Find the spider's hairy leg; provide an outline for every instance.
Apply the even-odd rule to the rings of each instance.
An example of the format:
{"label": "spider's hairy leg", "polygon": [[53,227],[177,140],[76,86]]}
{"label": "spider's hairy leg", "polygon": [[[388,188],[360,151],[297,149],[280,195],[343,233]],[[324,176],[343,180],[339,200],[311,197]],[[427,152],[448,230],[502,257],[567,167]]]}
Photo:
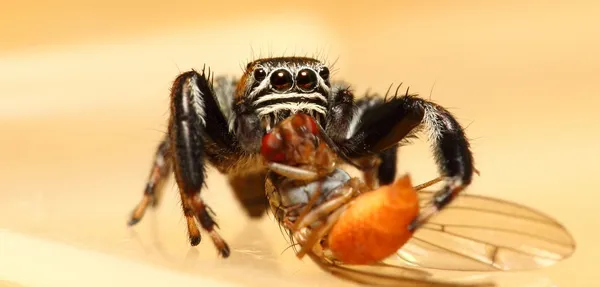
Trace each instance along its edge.
{"label": "spider's hairy leg", "polygon": [[168,138],[164,138],[160,143],[157,148],[150,174],[145,187],[143,196],[141,200],[133,211],[130,219],[128,225],[134,225],[140,221],[149,205],[157,206],[163,187],[165,181],[172,170],[172,164],[169,152],[169,143]]}
{"label": "spider's hairy leg", "polygon": [[171,93],[171,110],[169,122],[169,138],[173,162],[175,178],[180,191],[182,206],[187,222],[189,238],[192,245],[198,245],[201,239],[196,222],[198,221],[203,230],[207,231],[220,254],[224,257],[228,257],[230,253],[228,245],[216,231],[217,225],[211,216],[210,209],[200,195],[201,191],[205,184],[205,168],[207,160],[214,163],[234,153],[235,141],[232,135],[228,133],[227,121],[220,111],[210,78],[203,72],[189,71],[178,76],[173,85]]}
{"label": "spider's hairy leg", "polygon": [[344,142],[351,124],[349,120],[352,118],[355,112],[354,100],[354,96],[350,89],[339,85],[334,92],[329,106],[326,120],[325,131],[329,137],[334,143],[339,144]]}
{"label": "spider's hairy leg", "polygon": [[[339,82],[335,83],[336,89],[332,96],[328,110],[326,121],[325,131],[327,135],[333,142],[336,146],[341,147],[346,143],[347,139],[351,136],[365,109],[370,107],[373,102],[369,99],[361,98],[355,102],[354,95],[346,83]],[[379,183],[386,184],[393,182],[396,172],[396,148],[394,147],[382,152],[378,158],[369,157],[359,159],[359,165],[366,168],[363,172],[366,180],[375,184],[374,189]],[[340,152],[346,154],[346,150],[340,149]],[[376,98],[380,102],[384,101],[380,99]]]}
{"label": "spider's hairy leg", "polygon": [[[362,162],[366,162],[377,163],[374,170],[364,172],[365,180],[373,181],[376,185],[374,186],[391,184],[395,180],[397,169],[397,163],[398,145],[393,145],[373,155],[369,155],[361,159]],[[347,144],[347,140],[355,136],[358,128],[363,121],[363,117],[367,117],[366,121],[371,114],[370,111],[376,109],[385,103],[383,98],[373,95],[366,95],[357,99],[350,109],[351,113],[345,113],[339,117],[344,119],[345,127],[343,137],[337,139],[341,146]],[[355,149],[347,145],[345,149]],[[354,138],[354,142],[359,142],[358,138]],[[352,151],[345,150],[345,152],[352,154]],[[346,106],[344,110],[349,110]],[[358,135],[359,138],[364,135]]]}
{"label": "spider's hairy leg", "polygon": [[381,162],[377,170],[378,180],[379,185],[386,185],[390,184],[395,180],[397,172],[398,145],[395,145],[381,152],[380,152],[378,156]]}
{"label": "spider's hairy leg", "polygon": [[354,133],[343,146],[350,156],[355,157],[378,154],[396,145],[424,128],[428,134],[428,139],[431,145],[440,174],[444,177],[445,185],[439,192],[435,204],[436,208],[435,212],[451,202],[455,195],[471,183],[474,171],[473,158],[468,140],[462,127],[450,112],[444,108],[432,102],[413,95],[405,95],[387,100],[382,104],[366,110],[356,128]]}
{"label": "spider's hairy leg", "polygon": [[[389,147],[379,152],[375,157],[380,161],[376,172],[378,183],[378,185],[386,185],[390,184],[395,180],[397,171],[398,144]],[[357,113],[356,118],[353,119],[351,128],[352,132],[356,132],[356,128],[363,122],[363,117],[368,117],[364,120],[368,120],[371,110],[376,110],[381,106],[385,104],[385,100],[380,97],[375,95],[367,95],[356,101]],[[348,136],[349,137],[353,136],[353,134]]]}

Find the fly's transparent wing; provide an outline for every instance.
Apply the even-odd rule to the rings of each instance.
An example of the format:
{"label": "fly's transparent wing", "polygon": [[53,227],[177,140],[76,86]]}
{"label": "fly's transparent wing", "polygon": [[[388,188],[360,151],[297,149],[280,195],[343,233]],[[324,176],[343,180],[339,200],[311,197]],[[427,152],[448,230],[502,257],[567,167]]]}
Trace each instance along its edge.
{"label": "fly's transparent wing", "polygon": [[373,286],[400,286],[423,287],[493,287],[497,285],[491,282],[475,282],[471,283],[447,282],[431,278],[430,274],[424,271],[382,263],[373,265],[342,265],[333,263],[317,256],[312,253],[308,253],[311,259],[323,270],[339,278],[357,283]]}
{"label": "fly's transparent wing", "polygon": [[[384,261],[393,265],[401,263],[425,268],[466,271],[505,271],[528,270],[549,266],[570,256],[575,251],[575,242],[568,230],[552,218],[525,206],[510,202],[483,196],[462,194],[416,231],[412,239],[393,256]],[[434,192],[420,191],[421,206],[429,204]]]}

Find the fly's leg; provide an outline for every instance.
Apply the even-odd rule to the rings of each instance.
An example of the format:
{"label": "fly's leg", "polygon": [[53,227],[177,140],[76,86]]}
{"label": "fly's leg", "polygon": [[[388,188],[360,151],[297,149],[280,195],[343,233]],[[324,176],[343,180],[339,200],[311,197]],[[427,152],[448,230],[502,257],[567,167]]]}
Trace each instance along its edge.
{"label": "fly's leg", "polygon": [[442,181],[443,181],[443,176],[442,178],[441,176],[413,187],[417,191],[419,191],[426,188],[436,184]]}
{"label": "fly's leg", "polygon": [[[307,212],[303,212],[296,222],[294,229],[294,238],[299,242],[302,247],[297,254],[297,258],[301,258],[319,242],[329,231],[333,225],[345,210],[348,203],[362,192],[366,191],[367,187],[357,178],[351,178],[347,183],[340,187],[335,192],[335,196],[331,197],[325,202],[312,210],[312,205],[307,205],[305,210],[310,210]],[[322,223],[317,227],[313,229],[307,228],[315,223]],[[313,196],[312,201],[315,196]]]}
{"label": "fly's leg", "polygon": [[292,166],[279,163],[272,162],[267,164],[269,169],[276,173],[280,175],[294,180],[311,181],[317,180],[320,176],[315,172]]}
{"label": "fly's leg", "polygon": [[[331,229],[343,213],[347,208],[347,205],[343,205],[336,209],[330,214],[329,214],[325,220],[321,225],[314,229],[310,230],[310,234],[302,234],[302,238],[304,238],[304,241],[301,245],[301,249],[297,252],[297,257],[301,259],[310,250],[320,249],[320,245],[317,244]],[[301,229],[304,230],[309,230],[307,229]]]}
{"label": "fly's leg", "polygon": [[[461,191],[459,190],[453,195],[450,189],[443,189],[435,194],[432,200],[432,204],[427,205],[428,207],[421,210],[418,217],[409,225],[409,230],[413,231],[422,225],[429,219],[436,214],[451,202],[458,194]],[[418,191],[433,185],[439,182],[443,181],[444,177],[439,177],[419,185],[415,187],[415,190]],[[474,168],[474,172],[478,175],[480,174],[478,170]]]}
{"label": "fly's leg", "polygon": [[[439,177],[418,185],[413,188],[417,191],[419,191],[426,188],[436,184],[444,180],[444,177],[440,176]],[[474,172],[478,175],[480,174],[478,170],[474,168]]]}
{"label": "fly's leg", "polygon": [[168,139],[163,139],[157,148],[152,167],[144,192],[143,196],[141,200],[133,211],[129,220],[128,225],[132,226],[139,222],[142,218],[148,206],[157,206],[162,191],[163,185],[172,169],[172,164],[169,152],[169,143]]}
{"label": "fly's leg", "polygon": [[364,189],[358,178],[351,178],[347,183],[337,188],[337,191],[334,192],[336,196],[331,198],[327,201],[316,207],[309,212],[304,216],[299,218],[297,222],[296,229],[300,229],[309,226],[313,223],[323,218],[329,214],[334,210],[347,203],[355,197],[359,195]]}

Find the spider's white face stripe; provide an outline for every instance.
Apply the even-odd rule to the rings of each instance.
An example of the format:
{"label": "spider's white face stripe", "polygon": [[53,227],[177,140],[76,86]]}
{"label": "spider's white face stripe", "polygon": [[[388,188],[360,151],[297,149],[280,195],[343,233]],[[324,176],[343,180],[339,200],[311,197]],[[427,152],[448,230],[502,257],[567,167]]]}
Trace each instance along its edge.
{"label": "spider's white face stripe", "polygon": [[[205,116],[206,117],[205,107],[203,99],[204,95],[196,84],[197,78],[196,74],[187,80],[187,86],[189,94],[187,95],[191,104],[193,111],[199,118],[203,126],[206,126]],[[183,105],[184,111],[186,113],[190,112],[187,109],[187,105]]]}
{"label": "spider's white face stripe", "polygon": [[[331,96],[331,88],[326,84],[326,80],[318,72],[321,68],[325,66],[320,63],[308,63],[300,64],[293,62],[286,62],[284,61],[275,63],[271,62],[267,62],[256,65],[254,69],[263,69],[266,73],[265,78],[261,81],[253,88],[257,83],[253,77],[254,71],[250,72],[249,78],[244,84],[246,85],[243,97],[249,101],[255,112],[267,129],[276,124],[284,115],[293,114],[300,112],[304,112],[323,121],[326,117],[329,100]],[[317,78],[317,85],[312,92],[304,93],[294,92],[294,89],[298,89],[295,82],[297,74],[301,69],[309,69],[313,71]],[[293,82],[292,86],[288,92],[278,93],[271,92],[272,87],[270,80],[271,76],[277,71],[282,69],[288,71],[293,77]],[[230,133],[235,129],[236,117],[235,113],[231,113],[228,122]],[[269,101],[277,101],[281,103],[269,104]],[[304,99],[308,101],[301,101]]]}
{"label": "spider's white face stripe", "polygon": [[275,93],[267,94],[254,101],[253,101],[252,105],[257,105],[266,101],[272,100],[285,99],[304,98],[315,99],[319,99],[326,103],[328,102],[327,98],[321,94],[316,92],[314,93],[310,93],[306,94],[302,93],[287,93],[279,94]]}
{"label": "spider's white face stripe", "polygon": [[326,114],[326,108],[320,105],[312,103],[306,103],[303,102],[299,103],[280,103],[267,106],[257,109],[257,114],[261,117],[271,114],[276,115],[281,112],[287,112],[296,113],[300,111],[313,111],[322,114],[324,117]]}

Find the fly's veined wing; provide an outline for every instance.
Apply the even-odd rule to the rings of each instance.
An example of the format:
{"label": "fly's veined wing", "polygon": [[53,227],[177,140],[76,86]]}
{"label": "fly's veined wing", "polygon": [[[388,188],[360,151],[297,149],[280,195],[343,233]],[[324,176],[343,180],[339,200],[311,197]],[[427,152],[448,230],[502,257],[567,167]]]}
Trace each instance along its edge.
{"label": "fly's veined wing", "polygon": [[[462,194],[415,232],[413,238],[392,257],[384,261],[393,264],[403,263],[409,265],[435,269],[469,271],[510,271],[535,269],[552,265],[570,256],[575,251],[575,242],[568,230],[552,218],[525,206],[510,202],[483,196]],[[433,195],[433,192],[419,191],[421,205],[428,205]]]}
{"label": "fly's veined wing", "polygon": [[457,282],[447,282],[430,278],[432,275],[424,271],[381,263],[372,265],[339,265],[320,258],[312,253],[308,253],[308,256],[323,270],[339,278],[353,282],[373,286],[435,287],[493,287],[497,285],[491,282],[475,282],[471,283]]}

